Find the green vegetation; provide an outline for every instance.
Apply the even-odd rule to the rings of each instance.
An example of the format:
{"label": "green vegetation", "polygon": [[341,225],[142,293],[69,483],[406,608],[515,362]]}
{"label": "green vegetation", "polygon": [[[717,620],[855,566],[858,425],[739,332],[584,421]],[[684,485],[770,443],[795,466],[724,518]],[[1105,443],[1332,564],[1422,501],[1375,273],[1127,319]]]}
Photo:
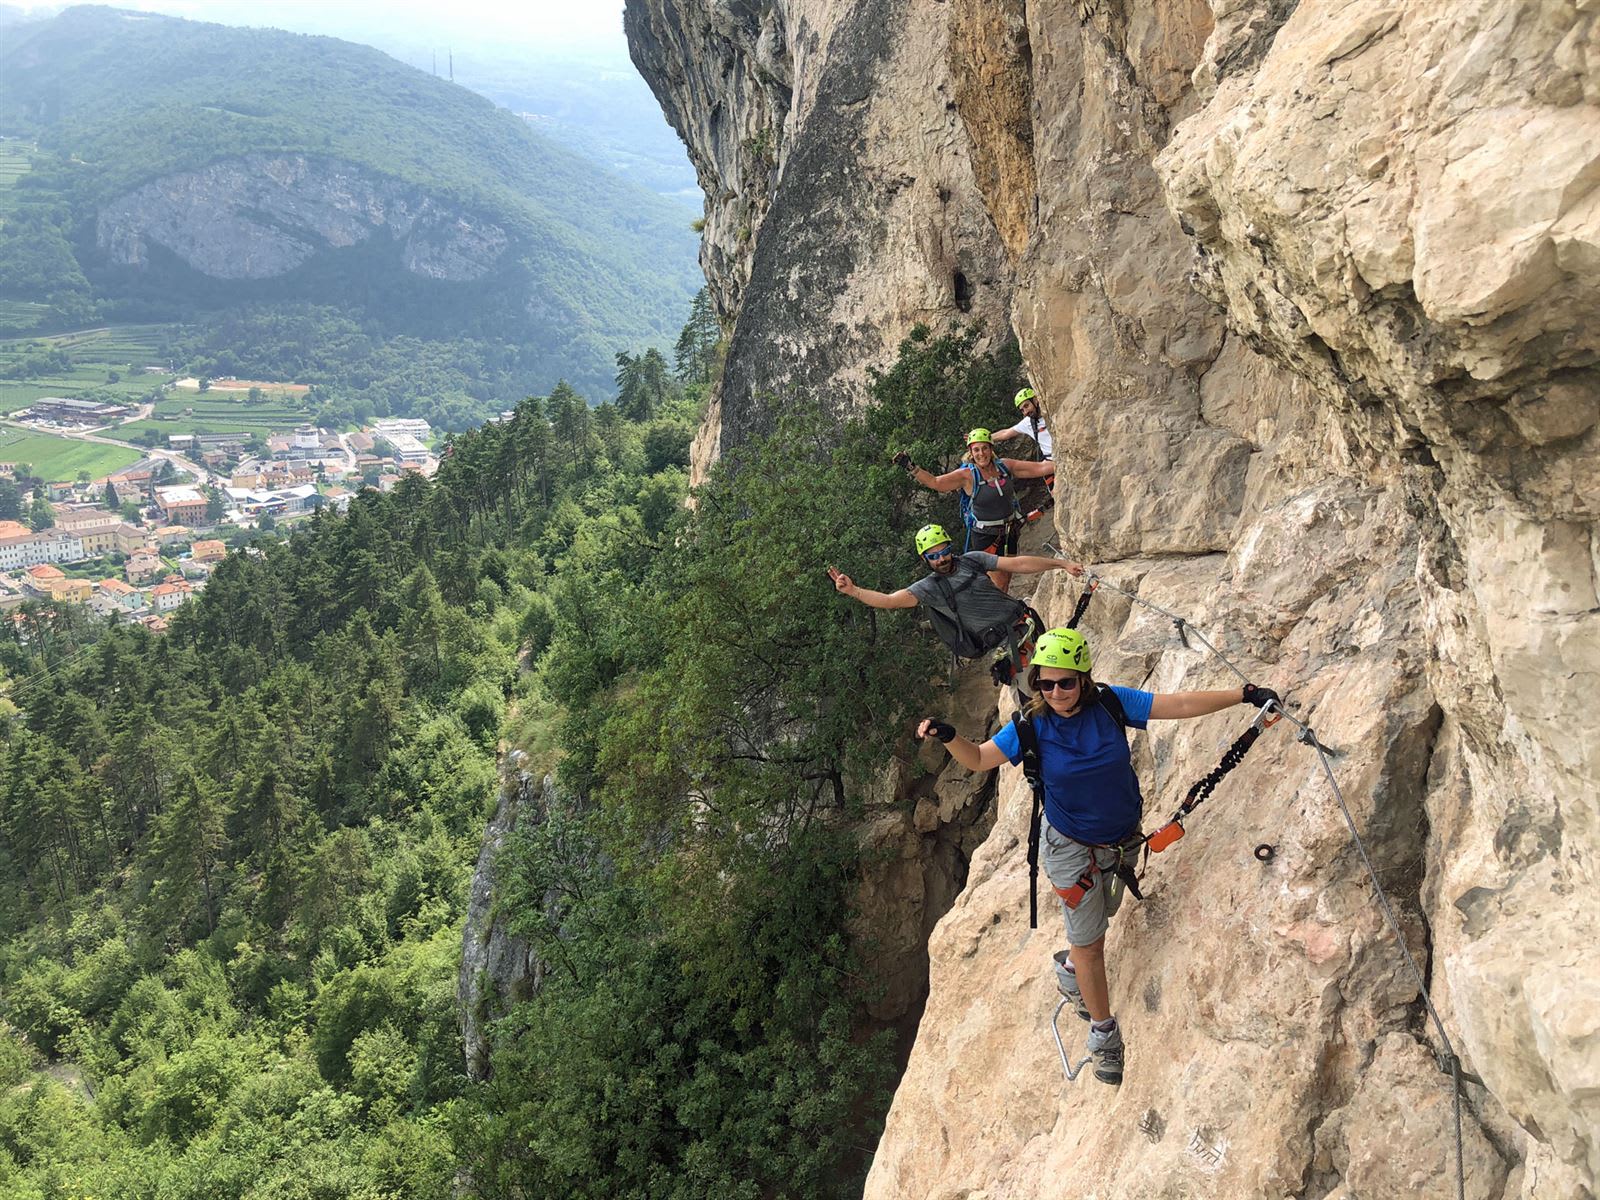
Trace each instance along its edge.
{"label": "green vegetation", "polygon": [[135,462],[140,456],[138,452],[118,447],[20,430],[14,427],[0,426],[0,461],[30,463],[37,477],[50,481],[71,480],[84,470],[96,479]]}
{"label": "green vegetation", "polygon": [[[667,345],[695,284],[694,243],[678,206],[630,182],[608,175],[480,96],[353,44],[262,29],[238,29],[82,6],[10,29],[0,54],[0,130],[38,144],[25,174],[18,163],[21,142],[7,142],[13,181],[0,187],[12,199],[0,225],[0,298],[50,305],[56,327],[115,316],[183,322],[204,330],[217,316],[247,308],[332,304],[353,318],[376,348],[396,338],[449,343],[476,340],[500,377],[473,379],[466,393],[485,413],[564,376],[597,393],[608,387],[611,359],[621,345]],[[486,276],[469,285],[431,280],[406,271],[391,237],[320,254],[278,279],[212,280],[157,246],[141,271],[117,267],[94,245],[95,217],[103,203],[155,178],[254,153],[310,155],[390,180],[505,231],[511,243]],[[306,381],[360,387],[362,366],[335,358],[335,371]],[[252,373],[282,379],[296,374],[271,363]],[[237,353],[245,343],[235,341],[214,348]]]}
{"label": "green vegetation", "polygon": [[[435,481],[415,477],[228,558],[164,636],[87,624],[81,610],[31,605],[0,628],[0,1193],[22,1197],[232,1198],[323,1197],[519,1197],[841,1197],[856,1194],[886,1096],[890,1048],[863,1018],[872,961],[849,937],[863,787],[931,692],[942,656],[908,613],[880,614],[838,601],[821,568],[838,558],[875,587],[903,582],[915,563],[905,544],[928,499],[886,461],[886,448],[922,435],[921,460],[935,464],[968,425],[1003,414],[1016,379],[1015,355],[978,356],[972,336],[916,333],[865,414],[841,421],[797,400],[776,434],[715,471],[692,514],[683,507],[687,449],[704,389],[633,353],[619,367],[633,415],[560,386],[503,422],[457,438]],[[466,884],[493,793],[500,738],[560,765],[561,789],[502,852],[500,907],[546,966],[543,986],[494,1027],[490,1082],[465,1079],[453,1002]]]}
{"label": "green vegetation", "polygon": [[16,139],[0,137],[0,216],[13,211],[17,201],[17,184],[31,170],[31,158],[35,148],[32,143]]}
{"label": "green vegetation", "polygon": [[157,326],[132,325],[97,328],[62,334],[0,340],[0,415],[14,412],[41,398],[56,396],[91,399],[133,406],[159,398],[161,385],[169,376],[149,374],[144,367],[166,361],[171,351],[165,328]]}

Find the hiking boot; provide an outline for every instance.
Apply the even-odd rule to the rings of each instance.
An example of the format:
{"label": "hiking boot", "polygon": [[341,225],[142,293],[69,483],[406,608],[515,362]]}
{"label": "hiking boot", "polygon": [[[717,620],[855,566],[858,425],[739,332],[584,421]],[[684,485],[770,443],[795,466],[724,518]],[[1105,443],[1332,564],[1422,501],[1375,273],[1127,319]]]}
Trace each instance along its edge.
{"label": "hiking boot", "polygon": [[1075,973],[1068,968],[1069,951],[1059,951],[1052,956],[1056,964],[1056,979],[1059,993],[1068,1000],[1069,1004],[1081,1019],[1090,1022],[1091,1016],[1076,980]]}
{"label": "hiking boot", "polygon": [[1093,1058],[1095,1077],[1102,1082],[1113,1086],[1121,1084],[1123,1075],[1124,1045],[1119,1026],[1113,1021],[1110,1028],[1103,1030],[1091,1024],[1086,1044]]}

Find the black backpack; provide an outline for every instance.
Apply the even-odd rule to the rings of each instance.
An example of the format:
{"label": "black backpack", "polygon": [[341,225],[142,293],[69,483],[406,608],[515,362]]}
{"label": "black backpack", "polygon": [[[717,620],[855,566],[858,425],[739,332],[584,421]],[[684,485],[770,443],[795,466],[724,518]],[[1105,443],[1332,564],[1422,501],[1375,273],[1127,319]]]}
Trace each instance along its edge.
{"label": "black backpack", "polygon": [[971,573],[954,585],[942,577],[935,577],[934,581],[947,605],[956,616],[954,620],[930,606],[925,610],[938,638],[959,658],[974,659],[1006,642],[1014,626],[1028,611],[1028,606],[1020,600],[1014,601],[1012,615],[981,630],[971,630],[962,622],[957,596],[972,586],[983,575]]}
{"label": "black backpack", "polygon": [[[1044,789],[1037,734],[1031,718],[1024,718],[1020,712],[1013,715],[1012,722],[1017,731],[1024,775],[1032,792],[1032,807],[1028,842],[1030,929],[1037,929],[1037,880],[1044,799]],[[1120,698],[1108,685],[1098,682],[1095,686],[1095,701],[1112,717],[1125,736],[1129,723]],[[1136,899],[1142,899],[1133,870],[1119,866],[1117,871]]]}

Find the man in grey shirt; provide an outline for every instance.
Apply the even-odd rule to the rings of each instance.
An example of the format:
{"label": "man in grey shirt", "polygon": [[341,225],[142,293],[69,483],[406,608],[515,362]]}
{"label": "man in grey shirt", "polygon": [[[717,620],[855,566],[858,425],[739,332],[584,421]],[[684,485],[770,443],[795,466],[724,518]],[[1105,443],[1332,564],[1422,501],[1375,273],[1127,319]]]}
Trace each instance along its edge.
{"label": "man in grey shirt", "polygon": [[916,534],[916,548],[932,573],[902,589],[887,594],[857,586],[849,576],[830,567],[828,572],[839,592],[877,609],[925,607],[939,635],[958,656],[972,658],[1004,642],[1011,627],[1029,611],[1023,602],[1000,591],[989,579],[988,572],[998,569],[1021,575],[1063,569],[1076,576],[1084,572],[1081,564],[1039,556],[999,556],[985,552],[954,553],[952,540],[940,525],[926,525]]}

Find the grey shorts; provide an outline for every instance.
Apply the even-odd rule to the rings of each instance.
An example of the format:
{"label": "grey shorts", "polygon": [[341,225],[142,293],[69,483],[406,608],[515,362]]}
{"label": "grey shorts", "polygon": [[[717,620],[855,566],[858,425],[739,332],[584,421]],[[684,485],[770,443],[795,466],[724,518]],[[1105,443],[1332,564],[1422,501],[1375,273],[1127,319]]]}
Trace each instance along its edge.
{"label": "grey shorts", "polygon": [[1046,821],[1043,830],[1041,861],[1053,888],[1059,891],[1072,888],[1088,867],[1091,852],[1101,869],[1093,875],[1094,882],[1074,909],[1061,900],[1069,944],[1076,946],[1088,946],[1106,934],[1110,919],[1120,906],[1125,888],[1114,872],[1119,855],[1115,848],[1091,848],[1065,837]]}

